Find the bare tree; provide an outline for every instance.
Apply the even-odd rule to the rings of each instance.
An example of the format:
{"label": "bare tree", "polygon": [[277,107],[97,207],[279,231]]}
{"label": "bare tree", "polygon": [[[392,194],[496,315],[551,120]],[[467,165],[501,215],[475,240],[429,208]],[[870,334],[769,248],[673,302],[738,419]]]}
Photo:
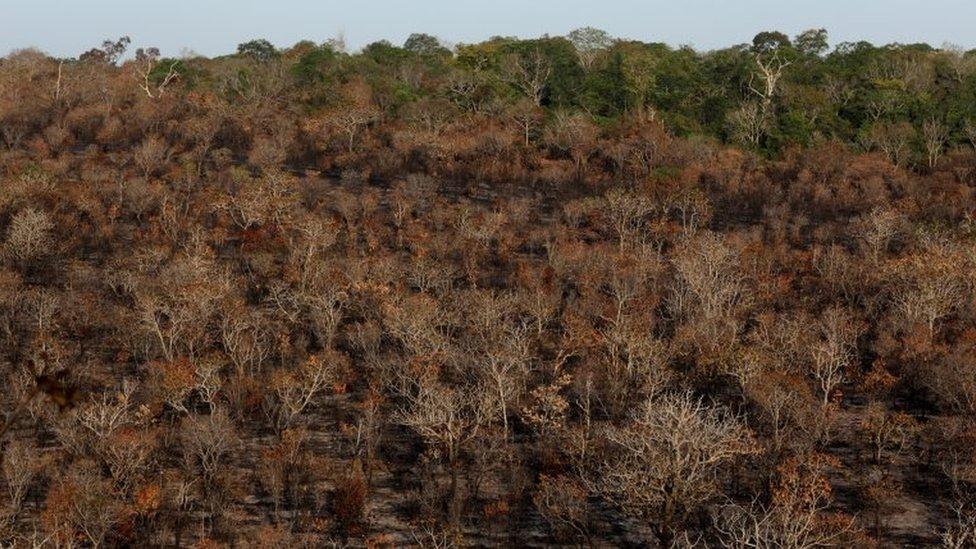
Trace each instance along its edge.
{"label": "bare tree", "polygon": [[791,437],[790,435],[811,431],[808,418],[815,415],[810,413],[811,405],[818,404],[816,397],[807,387],[806,380],[798,376],[788,375],[774,371],[753,372],[745,382],[744,389],[750,400],[756,404],[771,430],[769,445],[772,455],[777,456],[781,454],[788,443],[801,448],[812,446],[821,437]]}
{"label": "bare tree", "polygon": [[548,80],[552,72],[552,63],[539,47],[538,47],[523,53],[510,53],[502,60],[501,78],[508,83],[523,93],[537,106],[541,106],[542,101]]}
{"label": "bare tree", "polygon": [[916,133],[914,127],[906,122],[898,123],[876,122],[860,135],[859,140],[866,149],[873,149],[882,152],[894,165],[903,166],[907,161],[911,152],[910,144]]}
{"label": "bare tree", "polygon": [[847,378],[855,359],[856,341],[863,329],[862,325],[854,319],[846,310],[834,307],[822,313],[816,327],[819,337],[811,349],[811,373],[821,394],[823,404],[827,405],[834,396],[834,392]]}
{"label": "bare tree", "polygon": [[669,193],[666,199],[666,207],[669,212],[676,213],[681,223],[681,227],[685,235],[691,235],[708,224],[712,216],[712,206],[706,194],[698,187],[682,186]]}
{"label": "bare tree", "polygon": [[951,354],[943,359],[936,360],[923,367],[922,384],[930,390],[938,403],[946,408],[968,414],[976,412],[976,364],[967,345],[959,345]]}
{"label": "bare tree", "polygon": [[701,505],[720,494],[719,475],[722,468],[740,457],[756,453],[756,448],[751,433],[741,420],[720,409],[706,406],[702,401],[685,393],[648,400],[637,409],[631,422],[621,427],[610,427],[605,434],[615,450],[607,453],[590,482],[595,490],[633,516],[650,521],[658,540],[666,546],[674,538],[683,522]]}
{"label": "bare tree", "polygon": [[963,84],[967,78],[976,72],[976,56],[968,55],[964,48],[955,44],[944,44],[941,49],[942,57],[951,69],[954,78],[957,84]]}
{"label": "bare tree", "polygon": [[253,377],[261,373],[265,362],[271,355],[273,350],[272,336],[268,319],[258,310],[251,309],[239,303],[238,306],[230,308],[224,315],[220,327],[221,342],[236,371],[239,376],[245,375]]}
{"label": "bare tree", "polygon": [[416,129],[431,135],[438,136],[447,128],[457,113],[455,105],[446,99],[428,98],[408,105],[402,114],[405,119],[411,122]]}
{"label": "bare tree", "polygon": [[918,424],[914,418],[903,412],[888,410],[886,404],[879,402],[873,402],[868,404],[868,409],[861,422],[859,427],[869,437],[874,463],[881,464],[884,451],[889,449],[902,450],[919,430]]}
{"label": "bare tree", "polygon": [[769,120],[760,102],[751,101],[745,103],[737,109],[728,114],[727,120],[734,139],[741,143],[755,147],[759,145],[769,126]]}
{"label": "bare tree", "polygon": [[641,244],[645,239],[644,232],[650,221],[650,215],[656,211],[656,206],[648,197],[637,192],[630,192],[616,188],[609,191],[605,196],[604,210],[611,229],[617,237],[618,248],[621,252],[628,246],[635,246]]}
{"label": "bare tree", "polygon": [[533,496],[533,502],[540,513],[557,535],[562,534],[566,531],[574,533],[589,543],[590,537],[588,522],[588,494],[585,487],[579,480],[564,476],[553,477],[541,475],[536,493]]}
{"label": "bare tree", "polygon": [[[123,519],[125,511],[120,499],[114,492],[110,482],[101,477],[96,467],[89,462],[80,462],[68,474],[57,481],[48,494],[46,503],[53,516],[48,526],[59,530],[67,526],[80,533],[84,540],[96,549],[102,547],[116,523]],[[57,531],[50,533],[60,537]],[[67,531],[59,534],[66,535]]]}
{"label": "bare tree", "polygon": [[119,390],[106,392],[97,397],[92,396],[87,404],[80,407],[75,414],[75,420],[90,445],[97,450],[108,445],[111,436],[123,428],[133,424],[133,412],[132,397],[135,387],[132,383],[124,382]]}
{"label": "bare tree", "polygon": [[450,99],[457,107],[466,111],[473,111],[477,112],[481,107],[483,100],[480,96],[479,91],[485,83],[485,77],[481,72],[459,71],[452,72],[449,76],[445,85],[445,92]]}
{"label": "bare tree", "polygon": [[216,409],[217,403],[217,399],[223,385],[223,381],[220,371],[223,364],[221,360],[216,358],[211,355],[198,360],[196,364],[195,378],[196,384],[196,391],[201,400],[209,407],[211,413]]}
{"label": "bare tree", "polygon": [[215,271],[211,258],[197,255],[186,255],[163,267],[155,278],[143,280],[134,291],[134,299],[139,326],[149,346],[157,346],[165,359],[171,362],[182,356],[193,358],[208,340],[210,333],[208,329],[218,301],[228,290],[228,281]]}
{"label": "bare tree", "polygon": [[826,480],[824,469],[832,464],[830,459],[815,455],[807,458],[792,458],[778,468],[778,477],[771,488],[772,502],[768,505],[754,500],[750,505],[731,504],[721,507],[717,515],[716,526],[721,535],[721,546],[731,549],[736,548],[770,549],[775,548],[808,549],[836,546],[843,543],[855,528],[854,521],[850,517],[829,511],[832,501],[830,485]]}
{"label": "bare tree", "polygon": [[640,318],[635,316],[626,316],[612,323],[600,333],[601,339],[599,363],[604,369],[603,385],[606,391],[606,396],[602,399],[613,415],[618,415],[636,400],[656,396],[667,387],[672,378],[672,373],[667,367],[672,354],[667,342],[654,337],[652,328]]}
{"label": "bare tree", "polygon": [[0,517],[0,530],[4,522],[15,522],[21,510],[23,502],[32,484],[49,462],[38,447],[28,442],[18,441],[12,441],[2,451],[2,472],[7,494],[7,510]]}
{"label": "bare tree", "polygon": [[391,304],[384,308],[384,324],[390,335],[398,340],[412,354],[418,356],[428,356],[446,353],[451,349],[451,342],[443,330],[439,329],[447,320],[449,314],[444,305],[426,295],[416,295]]}
{"label": "bare tree", "polygon": [[523,146],[528,147],[530,143],[530,138],[532,134],[541,124],[543,120],[543,113],[539,106],[533,103],[530,100],[526,99],[518,102],[511,106],[508,111],[508,117],[517,125],[523,137]]}
{"label": "bare tree", "polygon": [[52,231],[55,226],[46,212],[30,208],[26,208],[17,213],[12,219],[9,226],[6,240],[4,244],[4,253],[12,261],[18,264],[25,265],[40,258],[51,251],[52,243]]}
{"label": "bare tree", "polygon": [[330,351],[317,355],[310,356],[293,371],[283,370],[276,371],[271,380],[271,414],[275,427],[280,431],[290,426],[320,392],[336,383],[338,374],[346,360],[344,356],[334,351]]}
{"label": "bare tree", "polygon": [[827,288],[831,289],[834,295],[841,297],[845,303],[855,303],[861,297],[860,291],[865,282],[864,266],[842,247],[837,245],[831,245],[825,249],[820,247],[814,248],[814,267]]}
{"label": "bare tree", "polygon": [[[786,68],[792,65],[793,61],[786,59],[780,49],[777,48],[770,52],[758,53],[753,57],[757,70],[750,75],[749,89],[759,97],[763,118],[769,114],[773,99],[779,90],[778,86]],[[754,81],[757,75],[760,82],[757,86]]]}
{"label": "bare tree", "polygon": [[166,89],[172,82],[180,77],[179,69],[180,61],[173,61],[168,64],[164,73],[156,74],[157,70],[160,66],[160,53],[158,48],[153,47],[145,49],[139,48],[132,63],[133,67],[133,75],[140,89],[145,92],[148,98],[154,99],[163,95]]}
{"label": "bare tree", "polygon": [[950,525],[942,534],[941,539],[941,547],[944,549],[967,549],[976,545],[976,513],[961,506],[956,511],[957,516],[954,524]]}
{"label": "bare tree", "polygon": [[488,417],[485,406],[477,396],[483,389],[475,387],[465,392],[429,378],[428,374],[402,395],[406,397],[406,403],[396,414],[396,420],[419,434],[431,450],[445,462],[449,470],[450,478],[448,510],[448,522],[456,534],[460,525],[462,504],[459,480],[462,452],[478,436]]}
{"label": "bare tree", "polygon": [[97,455],[108,471],[117,489],[124,494],[129,494],[134,487],[141,481],[148,472],[154,461],[154,455],[158,446],[158,433],[151,429],[129,428],[122,428],[113,433],[97,450]]}
{"label": "bare tree", "polygon": [[547,127],[543,137],[543,143],[571,157],[575,164],[576,176],[579,179],[583,177],[585,168],[597,144],[597,129],[588,116],[578,113],[558,112],[553,119],[552,123]]}
{"label": "bare tree", "polygon": [[148,178],[159,171],[166,163],[170,157],[171,151],[164,138],[154,135],[150,135],[145,138],[140,145],[137,146],[133,152],[133,160],[137,167],[141,169],[145,178]]}
{"label": "bare tree", "polygon": [[218,408],[213,413],[203,416],[187,416],[183,421],[180,434],[186,465],[192,470],[197,470],[206,482],[212,482],[215,478],[232,449],[239,444],[237,430],[232,421],[222,409]]}
{"label": "bare tree", "polygon": [[923,123],[922,130],[922,135],[927,154],[928,164],[930,168],[934,168],[942,154],[945,145],[948,140],[949,134],[948,129],[941,121],[934,119],[928,119]]}
{"label": "bare tree", "polygon": [[275,194],[282,194],[274,191],[282,189],[273,183],[274,179],[255,180],[245,175],[240,177],[235,186],[213,203],[214,210],[226,212],[232,221],[240,230],[245,231],[272,221],[274,209]]}
{"label": "bare tree", "polygon": [[492,403],[502,421],[503,436],[506,440],[509,435],[509,413],[514,409],[518,399],[525,389],[525,381],[529,373],[530,359],[530,342],[527,336],[527,331],[523,326],[503,328],[503,334],[499,336],[493,334],[481,336],[480,344],[470,351],[478,364],[480,374],[484,377],[484,386],[492,389]]}
{"label": "bare tree", "polygon": [[976,122],[971,119],[967,119],[965,123],[963,128],[964,134],[970,143],[973,148],[976,149]]}
{"label": "bare tree", "polygon": [[928,253],[910,255],[892,266],[893,281],[892,286],[894,304],[902,319],[909,323],[916,322],[926,327],[930,336],[934,336],[938,321],[949,315],[959,307],[961,298],[966,294],[966,287],[957,268],[958,259],[952,252],[934,248]]}
{"label": "bare tree", "polygon": [[373,474],[376,464],[377,454],[382,436],[385,416],[382,407],[384,400],[382,394],[376,388],[371,388],[357,407],[359,412],[355,430],[355,439],[354,446],[358,457],[362,459],[365,478],[367,487],[372,485]]}
{"label": "bare tree", "polygon": [[567,39],[573,44],[580,62],[585,70],[590,70],[594,63],[601,53],[613,44],[613,38],[605,31],[591,27],[582,27],[572,31],[567,35]]}
{"label": "bare tree", "polygon": [[734,339],[739,330],[741,323],[739,312],[750,297],[745,277],[739,264],[738,252],[724,243],[721,237],[709,232],[703,231],[693,237],[688,238],[679,245],[672,260],[676,273],[676,280],[670,296],[670,309],[676,320],[684,321],[690,341],[700,349],[716,349]]}
{"label": "bare tree", "polygon": [[328,122],[331,127],[345,134],[346,140],[347,151],[351,153],[355,150],[356,139],[360,132],[379,117],[379,112],[376,108],[371,106],[352,105],[339,108],[328,115]]}
{"label": "bare tree", "polygon": [[872,264],[877,265],[888,250],[889,245],[893,238],[899,234],[904,217],[894,208],[878,207],[860,218],[857,223],[857,236],[862,240]]}
{"label": "bare tree", "polygon": [[557,293],[555,288],[541,284],[529,289],[520,295],[520,302],[523,310],[530,316],[532,320],[531,324],[534,328],[537,337],[543,335],[548,324],[555,318],[561,296]]}

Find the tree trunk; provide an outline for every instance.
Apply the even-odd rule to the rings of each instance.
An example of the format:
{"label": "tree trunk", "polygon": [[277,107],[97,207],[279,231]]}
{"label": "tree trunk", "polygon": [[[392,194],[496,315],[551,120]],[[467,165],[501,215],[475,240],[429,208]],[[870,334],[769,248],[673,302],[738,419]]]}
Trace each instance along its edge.
{"label": "tree trunk", "polygon": [[459,484],[459,466],[457,457],[452,455],[450,461],[450,480],[448,510],[448,515],[449,525],[453,535],[456,539],[460,537],[460,529],[461,507]]}

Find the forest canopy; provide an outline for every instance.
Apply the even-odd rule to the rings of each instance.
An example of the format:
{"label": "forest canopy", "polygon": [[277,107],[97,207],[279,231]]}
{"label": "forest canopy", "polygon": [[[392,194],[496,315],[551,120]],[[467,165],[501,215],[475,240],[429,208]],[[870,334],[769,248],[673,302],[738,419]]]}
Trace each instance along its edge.
{"label": "forest canopy", "polygon": [[[931,149],[973,142],[976,131],[976,52],[949,45],[937,48],[924,44],[892,44],[877,46],[867,42],[844,42],[830,48],[826,29],[812,29],[791,37],[776,31],[759,32],[751,42],[709,52],[616,38],[588,26],[563,36],[526,39],[496,36],[484,42],[448,47],[431,35],[416,33],[399,46],[386,41],[374,42],[351,54],[341,41],[301,42],[280,50],[264,38],[239,44],[234,55],[212,58],[162,59],[154,47],[138,51],[133,59],[124,56],[131,39],[109,40],[74,59],[52,60],[67,71],[80,70],[82,65],[131,65],[126,72],[135,72],[149,96],[163,89],[178,75],[180,89],[212,94],[231,102],[249,99],[278,100],[311,111],[336,109],[349,102],[349,85],[366,88],[385,117],[406,121],[420,117],[445,123],[475,114],[518,117],[519,111],[533,105],[548,119],[560,113],[582,113],[603,128],[635,117],[659,120],[669,132],[682,136],[707,136],[769,154],[834,139],[865,150],[878,150],[900,162],[930,163]],[[7,56],[8,65],[38,52],[24,51]]]}

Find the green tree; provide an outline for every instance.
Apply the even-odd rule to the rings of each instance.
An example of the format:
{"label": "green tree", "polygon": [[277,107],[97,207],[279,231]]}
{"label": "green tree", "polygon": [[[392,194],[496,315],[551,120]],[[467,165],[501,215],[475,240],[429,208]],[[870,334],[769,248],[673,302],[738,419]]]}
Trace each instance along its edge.
{"label": "green tree", "polygon": [[451,54],[450,50],[443,46],[437,38],[429,34],[415,33],[409,36],[403,45],[403,49],[422,57],[433,58],[440,58],[449,57]]}
{"label": "green tree", "polygon": [[237,50],[238,55],[251,58],[263,62],[269,61],[278,57],[280,52],[266,39],[255,39],[238,45]]}
{"label": "green tree", "polygon": [[806,56],[819,56],[826,52],[828,48],[828,33],[824,28],[803,31],[794,38],[793,44],[799,53]]}
{"label": "green tree", "polygon": [[752,43],[752,48],[755,53],[760,54],[765,54],[774,52],[786,48],[791,47],[792,44],[788,36],[778,31],[763,31],[754,36]]}

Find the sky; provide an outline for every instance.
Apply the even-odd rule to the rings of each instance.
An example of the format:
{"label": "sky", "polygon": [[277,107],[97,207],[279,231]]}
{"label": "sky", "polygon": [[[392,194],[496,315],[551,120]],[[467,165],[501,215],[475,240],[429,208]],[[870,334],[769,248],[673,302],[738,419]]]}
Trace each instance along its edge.
{"label": "sky", "polygon": [[0,0],[0,56],[23,47],[35,47],[55,56],[74,56],[101,43],[102,39],[130,35],[133,48],[158,46],[164,55],[173,56],[190,51],[209,56],[233,53],[238,43],[262,37],[283,48],[305,38],[318,42],[342,35],[351,51],[382,38],[399,45],[412,32],[431,33],[449,44],[480,41],[495,35],[526,37],[564,34],[583,25],[600,28],[617,37],[692,46],[703,51],[748,42],[760,30],[778,30],[792,35],[809,28],[827,28],[831,43],[864,39],[876,44],[926,42],[938,46],[948,43],[976,49],[976,0],[485,0],[265,0]]}

